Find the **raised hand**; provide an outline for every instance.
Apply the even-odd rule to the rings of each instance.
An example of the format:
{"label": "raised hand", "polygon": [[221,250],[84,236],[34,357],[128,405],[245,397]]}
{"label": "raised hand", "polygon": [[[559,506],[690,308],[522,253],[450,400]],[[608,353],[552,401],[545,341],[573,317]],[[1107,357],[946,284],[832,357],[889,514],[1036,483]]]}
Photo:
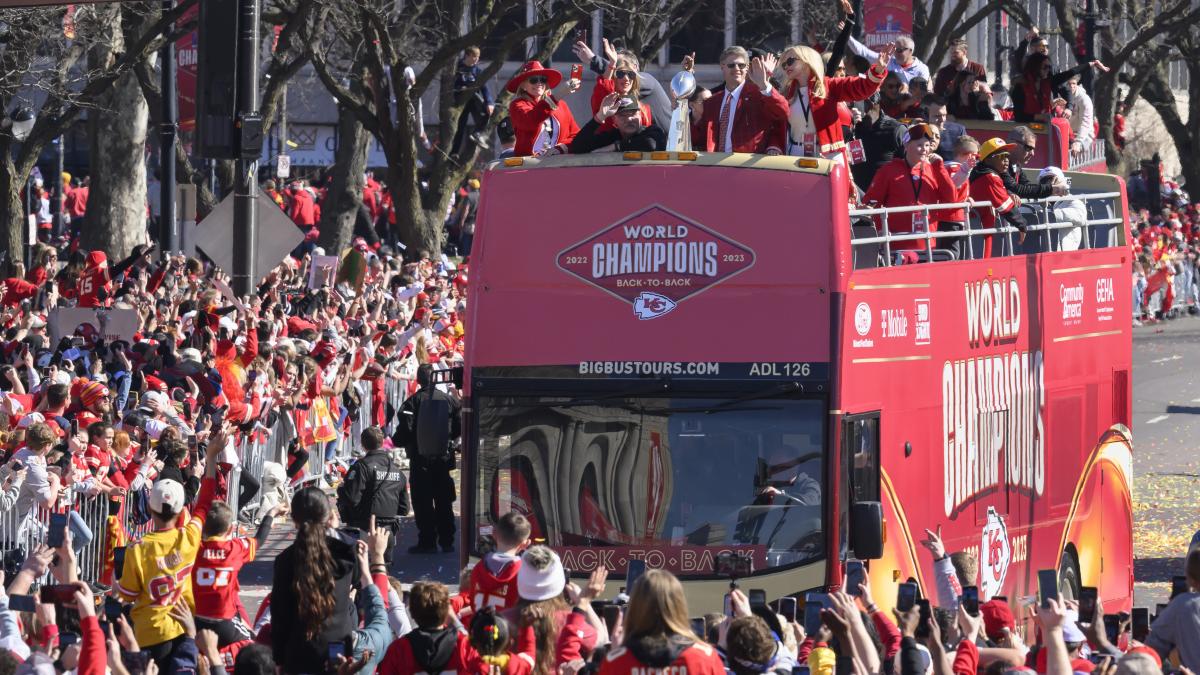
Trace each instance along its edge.
{"label": "raised hand", "polygon": [[882,46],[878,52],[878,64],[887,69],[890,64],[896,51],[896,44],[893,42]]}
{"label": "raised hand", "polygon": [[1092,60],[1089,64],[1091,67],[1099,70],[1105,73],[1109,73],[1111,69],[1104,64],[1099,60]]}
{"label": "raised hand", "polygon": [[760,89],[766,89],[768,85],[768,78],[770,74],[767,70],[762,59],[758,57],[754,57],[750,63],[748,79]]}
{"label": "raised hand", "polygon": [[943,559],[946,555],[945,548],[941,536],[941,527],[939,524],[936,532],[925,528],[926,539],[921,540],[920,544],[928,549],[936,560]]}
{"label": "raised hand", "polygon": [[608,39],[604,38],[602,41],[603,48],[606,59],[611,62],[616,60],[617,56],[616,50]]}
{"label": "raised hand", "polygon": [[775,71],[778,65],[779,60],[777,55],[773,53],[768,53],[763,58],[763,66],[767,77],[769,78]]}
{"label": "raised hand", "polygon": [[607,568],[598,565],[593,571],[589,577],[588,583],[582,592],[582,597],[589,599],[589,600],[598,597],[604,593],[608,572]]}
{"label": "raised hand", "polygon": [[572,47],[572,51],[581,62],[590,63],[596,55],[585,42],[580,41],[576,41]]}
{"label": "raised hand", "polygon": [[681,64],[682,70],[690,72],[694,71],[695,61],[695,52],[685,55],[682,60]]}
{"label": "raised hand", "polygon": [[598,122],[602,123],[616,113],[619,106],[621,95],[613,91],[603,99],[596,113],[595,118]]}

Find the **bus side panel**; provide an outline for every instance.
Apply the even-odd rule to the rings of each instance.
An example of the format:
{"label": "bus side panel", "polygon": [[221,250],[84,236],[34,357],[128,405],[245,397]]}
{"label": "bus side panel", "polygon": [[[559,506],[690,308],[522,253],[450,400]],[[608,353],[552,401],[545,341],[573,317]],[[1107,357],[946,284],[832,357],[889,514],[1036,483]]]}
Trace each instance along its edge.
{"label": "bus side panel", "polygon": [[979,588],[983,596],[1006,595],[1011,600],[1037,593],[1036,570],[1071,568],[1076,584],[1100,586],[1101,599],[1121,608],[1130,606],[1132,553],[1129,475],[1131,445],[1127,424],[1131,300],[1124,249],[1114,248],[856,271],[847,287],[840,366],[840,408],[846,415],[881,410],[882,485],[887,553],[870,570],[876,599],[893,603],[897,581],[918,578],[927,597],[937,597],[931,556],[918,545],[926,529],[941,529],[948,551],[971,551],[979,557]]}

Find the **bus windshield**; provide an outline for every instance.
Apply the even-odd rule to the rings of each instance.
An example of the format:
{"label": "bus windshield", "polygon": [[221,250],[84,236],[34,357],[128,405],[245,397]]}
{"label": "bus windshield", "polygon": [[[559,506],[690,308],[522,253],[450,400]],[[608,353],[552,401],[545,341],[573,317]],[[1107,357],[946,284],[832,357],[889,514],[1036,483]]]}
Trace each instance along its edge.
{"label": "bus windshield", "polygon": [[628,558],[645,558],[650,566],[666,568],[682,576],[704,577],[720,573],[717,561],[726,551],[752,563],[754,572],[812,562],[824,556],[823,527],[825,401],[816,399],[664,396],[660,394],[582,401],[566,397],[481,396],[478,400],[479,448],[475,469],[475,525],[482,536],[499,515],[514,509],[531,520],[534,540],[541,539],[561,552],[566,567],[583,572],[601,563],[614,572],[623,569]]}

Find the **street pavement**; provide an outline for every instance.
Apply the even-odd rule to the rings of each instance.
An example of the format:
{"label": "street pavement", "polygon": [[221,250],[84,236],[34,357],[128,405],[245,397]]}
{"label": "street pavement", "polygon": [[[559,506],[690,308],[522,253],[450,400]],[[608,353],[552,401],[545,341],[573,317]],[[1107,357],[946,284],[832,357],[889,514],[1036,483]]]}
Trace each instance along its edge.
{"label": "street pavement", "polygon": [[1200,439],[1200,371],[1195,367],[1200,361],[1200,318],[1186,317],[1172,321],[1135,328],[1133,352],[1134,526],[1135,558],[1135,605],[1154,609],[1156,603],[1166,602],[1169,596],[1171,576],[1183,574],[1183,560],[1192,535],[1200,526],[1197,507],[1200,494],[1200,455],[1196,439]]}
{"label": "street pavement", "polygon": [[[1168,600],[1171,576],[1182,573],[1182,562],[1192,535],[1200,526],[1198,512],[1200,489],[1200,410],[1200,347],[1200,318],[1187,317],[1134,329],[1133,386],[1135,593],[1135,605],[1154,609],[1155,604]],[[405,519],[391,574],[407,583],[426,578],[457,586],[459,569],[457,553],[410,557],[405,551],[417,538],[412,518]],[[289,524],[278,527],[256,561],[242,571],[243,599],[252,615],[269,590],[274,556],[290,543],[294,532]]]}

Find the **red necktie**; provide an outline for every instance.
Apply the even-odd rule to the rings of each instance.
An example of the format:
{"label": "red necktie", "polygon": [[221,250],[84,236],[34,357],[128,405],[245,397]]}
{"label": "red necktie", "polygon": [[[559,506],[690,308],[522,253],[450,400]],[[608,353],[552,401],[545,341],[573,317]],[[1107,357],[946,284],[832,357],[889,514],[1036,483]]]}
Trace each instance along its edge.
{"label": "red necktie", "polygon": [[719,120],[718,131],[719,129],[719,137],[717,145],[718,150],[722,152],[730,152],[726,142],[726,130],[729,122],[730,106],[732,99],[732,93],[727,91],[722,102],[722,108]]}

